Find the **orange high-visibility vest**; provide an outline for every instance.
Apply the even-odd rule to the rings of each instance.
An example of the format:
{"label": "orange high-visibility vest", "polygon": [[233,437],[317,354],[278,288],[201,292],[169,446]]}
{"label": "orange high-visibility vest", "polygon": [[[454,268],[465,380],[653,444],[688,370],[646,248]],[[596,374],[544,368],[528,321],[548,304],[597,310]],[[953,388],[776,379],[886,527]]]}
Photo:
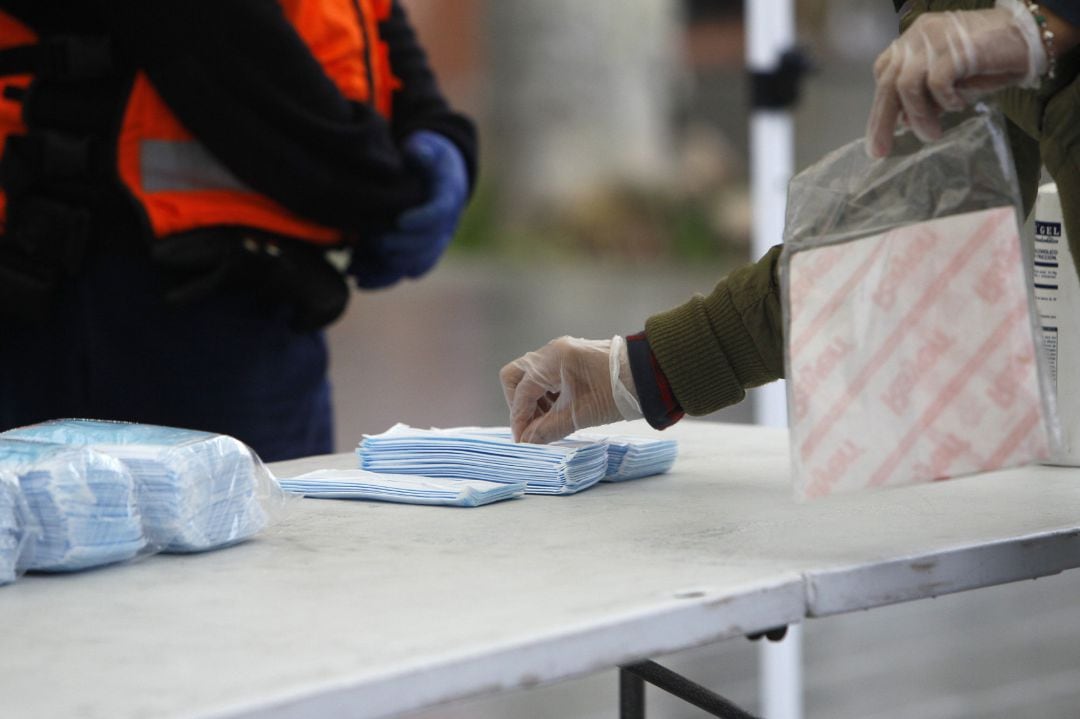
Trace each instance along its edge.
{"label": "orange high-visibility vest", "polygon": [[[155,238],[216,226],[242,226],[327,246],[341,243],[342,231],[306,220],[243,184],[188,131],[164,103],[145,74],[138,71],[128,97],[117,142],[117,166],[121,181],[143,208]],[[370,104],[384,117],[390,118],[392,93],[400,84],[391,71],[388,48],[378,35],[378,23],[390,17],[393,0],[279,0],[283,13],[344,97],[355,102]],[[21,116],[21,104],[11,96],[0,95],[0,155],[7,137],[28,132]],[[38,42],[34,31],[0,10],[0,50]],[[9,86],[27,88],[34,76],[0,76],[0,94]],[[5,197],[0,190],[0,233],[5,219]]]}

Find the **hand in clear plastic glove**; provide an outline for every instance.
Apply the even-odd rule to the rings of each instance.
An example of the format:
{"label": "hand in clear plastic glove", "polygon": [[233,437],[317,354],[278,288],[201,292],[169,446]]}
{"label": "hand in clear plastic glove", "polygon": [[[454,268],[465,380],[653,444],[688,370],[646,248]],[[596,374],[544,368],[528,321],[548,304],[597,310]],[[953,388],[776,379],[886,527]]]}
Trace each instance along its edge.
{"label": "hand in clear plastic glove", "polygon": [[450,140],[434,132],[424,130],[411,134],[406,141],[404,149],[407,161],[418,163],[425,174],[432,193],[426,202],[403,213],[392,230],[366,246],[355,250],[348,271],[363,289],[376,289],[389,286],[406,277],[417,278],[431,270],[450,243],[466,204],[469,190],[467,169],[462,154]]}
{"label": "hand in clear plastic glove", "polygon": [[872,157],[883,157],[891,151],[897,121],[904,121],[923,142],[938,139],[942,133],[940,118],[941,113],[961,110],[986,94],[1011,86],[1033,87],[1046,69],[1047,60],[1037,24],[1031,13],[1018,0],[998,0],[997,7],[983,10],[927,13],[921,16],[877,58],[874,69],[877,86],[867,128],[867,148]]}
{"label": "hand in clear plastic glove", "polygon": [[580,429],[624,419],[635,419],[642,416],[634,387],[624,338],[617,335],[611,340],[588,340],[564,336],[504,366],[499,375],[510,411],[512,432],[516,442],[547,443],[560,439]]}

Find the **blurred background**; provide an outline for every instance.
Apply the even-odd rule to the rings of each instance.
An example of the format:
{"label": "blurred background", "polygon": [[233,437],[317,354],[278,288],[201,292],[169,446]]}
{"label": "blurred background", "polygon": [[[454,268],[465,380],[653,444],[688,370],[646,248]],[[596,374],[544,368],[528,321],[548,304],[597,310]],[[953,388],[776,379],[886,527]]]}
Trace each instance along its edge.
{"label": "blurred background", "polygon": [[[339,449],[353,448],[363,432],[381,431],[397,420],[420,425],[505,424],[507,420],[496,372],[505,363],[561,334],[600,338],[640,331],[647,316],[680,304],[696,292],[709,292],[719,277],[751,258],[747,123],[749,115],[742,4],[729,0],[404,0],[449,99],[476,119],[481,137],[481,179],[450,253],[432,274],[382,292],[356,294],[348,315],[332,331]],[[800,40],[818,67],[807,79],[797,113],[797,167],[804,167],[835,147],[861,136],[873,91],[870,64],[896,33],[892,4],[884,0],[798,0]],[[720,419],[750,421],[749,403],[721,414]]]}
{"label": "blurred background", "polygon": [[[508,417],[496,373],[503,364],[561,334],[600,338],[639,331],[650,314],[678,305],[696,292],[707,293],[721,276],[751,258],[747,123],[749,115],[742,1],[712,0],[404,0],[448,97],[477,121],[481,139],[481,180],[453,249],[430,276],[380,292],[355,294],[347,315],[330,330],[338,449],[349,452],[365,432],[379,432],[398,421],[420,426],[505,425]],[[807,623],[805,635],[806,708],[808,718],[1080,718],[1080,610],[1074,610],[1080,579],[1069,575]],[[799,37],[817,68],[806,80],[797,111],[796,169],[862,134],[873,91],[871,62],[895,35],[896,19],[888,0],[797,0]],[[424,719],[616,716],[617,677],[607,674],[426,713]],[[757,708],[756,644],[735,640],[671,658],[667,662],[751,709]],[[697,717],[700,712],[650,693],[650,717]],[[711,416],[710,420],[751,422],[749,402]]]}

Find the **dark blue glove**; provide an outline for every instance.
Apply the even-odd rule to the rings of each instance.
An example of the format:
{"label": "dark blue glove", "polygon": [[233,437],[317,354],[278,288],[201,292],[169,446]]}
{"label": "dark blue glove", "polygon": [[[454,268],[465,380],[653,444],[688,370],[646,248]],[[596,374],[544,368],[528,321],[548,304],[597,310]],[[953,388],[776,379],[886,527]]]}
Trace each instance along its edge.
{"label": "dark blue glove", "polygon": [[424,171],[430,187],[430,196],[426,202],[403,213],[399,218],[394,229],[354,252],[348,272],[355,278],[358,286],[367,289],[375,289],[392,285],[404,277],[417,278],[431,270],[446,249],[457,227],[468,197],[468,175],[463,155],[450,140],[432,131],[423,130],[411,134],[406,140],[404,150],[407,160],[417,163]]}

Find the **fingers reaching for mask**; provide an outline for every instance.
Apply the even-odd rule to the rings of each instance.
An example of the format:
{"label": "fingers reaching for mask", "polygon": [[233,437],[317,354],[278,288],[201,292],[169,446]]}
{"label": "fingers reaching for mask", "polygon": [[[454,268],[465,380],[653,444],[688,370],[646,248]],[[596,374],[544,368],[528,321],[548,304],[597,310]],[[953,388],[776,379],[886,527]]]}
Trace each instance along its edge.
{"label": "fingers reaching for mask", "polygon": [[560,439],[575,431],[588,427],[640,416],[623,338],[616,335],[615,340],[590,340],[568,337],[560,337],[504,366],[500,373],[505,398],[510,411],[511,430],[516,441],[546,443]]}

